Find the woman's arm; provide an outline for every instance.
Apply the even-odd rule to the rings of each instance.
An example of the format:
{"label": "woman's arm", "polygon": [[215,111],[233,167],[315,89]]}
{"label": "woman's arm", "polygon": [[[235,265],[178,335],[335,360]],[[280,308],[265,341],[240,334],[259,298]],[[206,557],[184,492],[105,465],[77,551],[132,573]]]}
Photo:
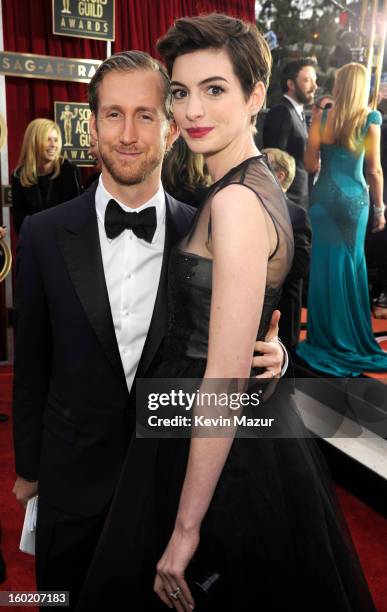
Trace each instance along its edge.
{"label": "woman's arm", "polygon": [[[225,379],[238,378],[244,379],[250,376],[251,360],[262,310],[266,280],[267,262],[270,248],[265,214],[257,201],[256,195],[245,187],[232,184],[215,196],[212,205],[213,280],[209,335],[208,357],[205,378]],[[232,443],[232,438],[218,439],[192,438],[190,454],[176,522],[184,528],[198,528],[206,512]]]}
{"label": "woman's arm", "polygon": [[381,129],[379,125],[374,124],[370,124],[368,130],[365,143],[366,177],[370,190],[375,213],[374,218],[374,231],[379,231],[383,229],[385,225],[383,194],[383,174],[380,157],[380,147]]}
{"label": "woman's arm", "polygon": [[306,170],[310,173],[314,173],[320,170],[320,148],[321,140],[320,136],[321,126],[321,121],[322,113],[318,111],[312,113],[312,123],[309,132],[308,140],[304,156],[304,165]]}
{"label": "woman's arm", "polygon": [[[205,379],[221,379],[248,378],[250,374],[251,360],[262,310],[266,281],[267,264],[274,231],[270,221],[258,202],[256,195],[245,187],[231,184],[214,197],[212,207],[213,280],[209,335],[209,348]],[[166,585],[181,585],[187,602],[191,600],[184,579],[184,572],[194,553],[198,544],[201,523],[206,513],[233,441],[232,434],[226,438],[192,438],[186,474],[182,490],[175,528],[167,548],[157,567],[158,575],[154,588],[166,604],[170,604],[165,597]]]}

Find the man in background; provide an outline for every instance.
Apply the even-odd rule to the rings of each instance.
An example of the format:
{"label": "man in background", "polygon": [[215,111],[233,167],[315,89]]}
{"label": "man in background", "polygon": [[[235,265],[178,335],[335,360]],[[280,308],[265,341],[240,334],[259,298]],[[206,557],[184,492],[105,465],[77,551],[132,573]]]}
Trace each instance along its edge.
{"label": "man in background", "polygon": [[[279,325],[279,334],[287,349],[291,351],[298,345],[301,321],[302,297],[303,282],[309,271],[312,233],[309,218],[306,210],[295,204],[285,195],[288,208],[293,229],[295,250],[292,267],[283,286],[282,296],[278,307],[282,313]],[[262,151],[267,155],[272,170],[277,177],[285,194],[293,182],[296,171],[295,159],[285,152],[274,148],[269,148]]]}
{"label": "man in background", "polygon": [[294,181],[288,191],[288,196],[292,201],[306,209],[309,203],[309,176],[304,165],[303,158],[308,136],[308,132],[304,112],[304,106],[312,104],[317,87],[316,80],[316,61],[312,58],[302,58],[289,62],[283,69],[281,75],[281,88],[284,94],[279,103],[270,109],[265,119],[263,129],[263,147],[275,148],[285,151],[295,159],[296,169]]}

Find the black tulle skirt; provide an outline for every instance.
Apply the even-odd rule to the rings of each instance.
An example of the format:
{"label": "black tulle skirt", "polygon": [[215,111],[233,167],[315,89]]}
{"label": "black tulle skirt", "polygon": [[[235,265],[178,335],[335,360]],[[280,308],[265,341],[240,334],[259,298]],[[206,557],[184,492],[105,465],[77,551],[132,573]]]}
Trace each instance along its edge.
{"label": "black tulle skirt", "polygon": [[[313,439],[299,436],[279,439],[261,438],[235,438],[201,529],[200,545],[186,573],[199,612],[219,610],[241,612],[256,610],[266,612],[294,609],[307,612],[350,612],[375,610],[361,567],[336,498],[325,463]],[[134,439],[130,446],[116,493],[77,610],[84,612],[91,610],[163,610],[167,607],[152,593],[156,566],[172,534],[189,451],[189,439]],[[202,377],[206,363],[197,360],[164,361],[156,377]],[[295,416],[288,420],[288,427],[302,428],[291,395],[280,390],[271,397],[275,409]],[[206,588],[201,587],[207,577]]]}

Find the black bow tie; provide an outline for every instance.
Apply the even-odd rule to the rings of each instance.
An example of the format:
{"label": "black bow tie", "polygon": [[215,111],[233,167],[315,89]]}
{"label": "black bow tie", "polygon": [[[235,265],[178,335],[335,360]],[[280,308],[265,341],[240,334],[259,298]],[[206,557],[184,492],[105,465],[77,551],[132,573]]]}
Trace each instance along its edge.
{"label": "black bow tie", "polygon": [[106,208],[104,222],[106,234],[109,239],[113,239],[120,235],[126,229],[131,229],[137,237],[151,243],[157,226],[156,207],[149,207],[139,212],[125,212],[121,207],[114,199],[110,199]]}

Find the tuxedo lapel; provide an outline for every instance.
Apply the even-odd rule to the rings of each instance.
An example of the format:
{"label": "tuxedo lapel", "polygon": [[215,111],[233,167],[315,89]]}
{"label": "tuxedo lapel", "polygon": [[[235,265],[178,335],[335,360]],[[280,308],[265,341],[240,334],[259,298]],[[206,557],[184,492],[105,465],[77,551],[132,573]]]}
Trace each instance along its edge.
{"label": "tuxedo lapel", "polygon": [[85,192],[84,197],[88,200],[86,206],[86,213],[81,221],[77,218],[76,224],[69,222],[66,226],[57,231],[57,239],[72,282],[79,299],[91,325],[111,365],[116,372],[119,378],[125,382],[125,377],[116,339],[106,284],[104,273],[95,206],[94,189],[89,193]]}
{"label": "tuxedo lapel", "polygon": [[293,120],[293,124],[299,128],[303,133],[306,139],[308,138],[308,132],[306,124],[302,119],[291,102],[285,97],[283,97],[282,100],[285,105],[290,109],[292,116]]}
{"label": "tuxedo lapel", "polygon": [[176,243],[180,236],[176,222],[174,211],[170,197],[166,195],[166,216],[165,221],[166,225],[165,232],[165,239],[162,264],[158,288],[152,318],[142,354],[137,371],[136,377],[142,377],[147,370],[160,346],[166,332],[167,316],[167,284],[169,257],[172,246]]}

